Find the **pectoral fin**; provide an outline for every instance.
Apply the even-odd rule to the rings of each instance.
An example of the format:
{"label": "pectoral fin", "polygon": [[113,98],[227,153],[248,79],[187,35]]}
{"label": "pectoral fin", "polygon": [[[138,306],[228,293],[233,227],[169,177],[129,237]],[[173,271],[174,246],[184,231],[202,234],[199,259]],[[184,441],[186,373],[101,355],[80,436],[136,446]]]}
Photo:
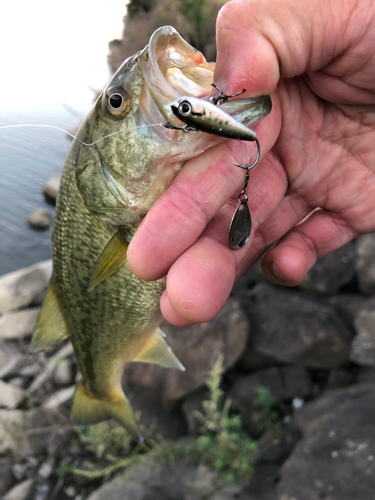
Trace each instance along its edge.
{"label": "pectoral fin", "polygon": [[128,237],[128,233],[124,228],[120,228],[111,239],[106,246],[100,256],[95,266],[89,285],[88,290],[89,292],[100,283],[110,276],[126,261],[127,249],[129,244]]}
{"label": "pectoral fin", "polygon": [[60,309],[54,286],[51,281],[41,310],[39,315],[35,331],[32,340],[30,350],[33,353],[47,349],[67,338],[69,335],[65,322]]}
{"label": "pectoral fin", "polygon": [[157,364],[158,365],[169,368],[175,368],[185,372],[184,367],[173,353],[171,349],[164,339],[165,335],[158,327],[155,332],[147,342],[140,353],[133,359],[133,361]]}
{"label": "pectoral fin", "polygon": [[104,400],[97,398],[86,390],[81,379],[81,381],[78,382],[74,396],[71,412],[71,417],[79,423],[84,424],[94,424],[112,418],[116,419],[121,425],[123,425],[132,437],[139,442],[143,442],[143,438],[136,420],[134,416],[128,400],[122,391],[117,394],[117,398]]}

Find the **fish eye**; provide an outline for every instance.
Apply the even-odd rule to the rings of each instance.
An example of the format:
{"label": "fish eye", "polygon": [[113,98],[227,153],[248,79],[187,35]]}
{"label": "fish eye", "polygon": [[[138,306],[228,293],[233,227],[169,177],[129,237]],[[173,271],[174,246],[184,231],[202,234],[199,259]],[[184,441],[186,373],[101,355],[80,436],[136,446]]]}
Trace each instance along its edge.
{"label": "fish eye", "polygon": [[109,103],[111,107],[117,109],[121,107],[123,100],[123,99],[122,95],[118,94],[113,94],[109,99]]}
{"label": "fish eye", "polygon": [[192,109],[190,102],[184,101],[180,104],[179,108],[179,112],[180,110],[181,114],[185,116],[190,114]]}
{"label": "fish eye", "polygon": [[106,106],[109,112],[114,115],[119,115],[123,113],[127,106],[127,101],[125,91],[121,88],[117,88],[115,89],[111,89],[107,92],[106,97]]}

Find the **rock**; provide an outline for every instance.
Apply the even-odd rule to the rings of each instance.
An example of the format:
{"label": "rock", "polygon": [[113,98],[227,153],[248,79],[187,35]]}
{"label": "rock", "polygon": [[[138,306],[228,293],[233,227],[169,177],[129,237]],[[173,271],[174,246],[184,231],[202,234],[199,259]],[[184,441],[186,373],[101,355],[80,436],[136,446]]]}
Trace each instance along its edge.
{"label": "rock", "polygon": [[0,380],[0,405],[7,408],[14,409],[23,401],[26,395],[25,391],[14,386],[6,383]]}
{"label": "rock", "polygon": [[358,372],[356,379],[356,383],[359,384],[365,383],[368,384],[374,384],[375,386],[375,367],[361,367]]}
{"label": "rock", "polygon": [[68,385],[72,382],[73,378],[73,371],[72,364],[70,360],[65,358],[59,362],[55,365],[52,375],[52,379],[55,384],[59,386],[64,386]]}
{"label": "rock", "polygon": [[278,478],[278,473],[279,467],[272,465],[273,466],[267,465],[256,466],[254,477],[249,486],[246,487],[237,498],[240,500],[278,500],[276,494],[276,482]]}
{"label": "rock", "polygon": [[203,386],[219,355],[224,353],[224,359],[223,363],[224,369],[231,367],[238,359],[242,353],[246,342],[249,326],[248,320],[242,311],[238,302],[234,299],[229,299],[226,305],[216,318],[209,322],[185,328],[178,328],[163,322],[162,328],[167,335],[167,341],[178,358],[186,368],[186,372],[174,370],[167,370],[158,366],[140,363],[130,363],[125,366],[124,379],[125,386],[136,392],[143,392],[166,402],[175,402],[197,389]]}
{"label": "rock", "polygon": [[67,388],[61,389],[52,395],[44,402],[43,406],[45,410],[56,410],[67,402],[72,400],[75,390],[75,385]]}
{"label": "rock", "polygon": [[25,357],[14,345],[0,341],[0,379],[8,376],[13,373],[16,374],[24,363],[25,361]]}
{"label": "rock", "polygon": [[350,384],[355,378],[358,370],[352,367],[348,366],[344,366],[342,367],[338,367],[334,368],[330,371],[327,383],[327,387],[330,389],[340,388]]}
{"label": "rock", "polygon": [[306,290],[324,294],[337,294],[342,286],[351,282],[354,278],[356,273],[355,266],[355,247],[354,242],[350,241],[345,245],[319,259],[315,264],[308,272],[305,279],[299,286]]}
{"label": "rock", "polygon": [[68,356],[73,353],[73,348],[70,342],[65,345],[55,354],[49,358],[47,363],[40,374],[36,377],[28,389],[31,394],[36,391],[43,385],[46,380],[50,378],[54,370],[59,363]]}
{"label": "rock", "polygon": [[150,396],[150,394],[144,394],[142,391],[134,392],[125,387],[126,394],[131,402],[134,412],[140,414],[140,423],[144,427],[147,438],[154,438],[161,437],[165,439],[175,440],[188,434],[188,430],[186,422],[181,412],[176,407],[173,411],[167,410],[159,398]]}
{"label": "rock", "polygon": [[56,202],[58,192],[61,178],[61,173],[57,173],[44,185],[43,190],[43,194],[45,195],[46,201],[52,204],[55,204]]}
{"label": "rock", "polygon": [[33,479],[28,479],[14,486],[11,490],[7,492],[3,498],[3,500],[31,500],[31,495],[33,487],[33,483],[34,483]]}
{"label": "rock", "polygon": [[118,500],[131,499],[154,500],[158,499],[169,500],[200,500],[203,496],[207,497],[211,494],[215,492],[215,479],[217,474],[204,465],[195,466],[187,460],[176,460],[174,466],[170,467],[166,463],[163,465],[158,461],[149,457],[145,462],[132,467],[124,474],[106,484],[89,496],[87,500]]}
{"label": "rock", "polygon": [[349,329],[355,332],[354,327],[354,322],[366,302],[366,298],[361,295],[357,294],[339,294],[328,298],[327,301],[330,304],[337,310],[340,316],[346,323]]}
{"label": "rock", "polygon": [[361,292],[368,295],[375,294],[375,233],[360,235],[356,240],[356,259],[355,263],[357,274],[358,284]]}
{"label": "rock", "polygon": [[374,385],[370,383],[363,383],[354,385],[344,388],[334,390],[330,390],[326,392],[318,398],[310,402],[306,405],[294,415],[294,424],[303,431],[304,435],[314,432],[319,426],[323,422],[333,413],[344,407],[348,400],[355,402],[357,399],[368,398],[372,397],[375,389]]}
{"label": "rock", "polygon": [[5,339],[11,339],[22,338],[33,333],[37,320],[38,316],[40,312],[40,308],[32,308],[12,313],[6,313],[0,317],[0,338]]}
{"label": "rock", "polygon": [[281,463],[289,456],[293,449],[301,438],[302,434],[300,430],[296,428],[288,428],[280,432],[275,436],[268,432],[264,433],[257,442],[258,450],[257,463]]}
{"label": "rock", "polygon": [[307,367],[329,369],[348,361],[349,351],[353,335],[335,309],[322,300],[301,293],[260,284],[241,298],[243,307],[247,307],[251,321],[252,329],[251,340],[254,351],[281,361]]}
{"label": "rock", "polygon": [[312,394],[313,390],[313,386],[308,372],[302,368],[284,366],[264,369],[253,374],[242,377],[237,379],[230,389],[228,395],[233,409],[238,410],[249,427],[255,432],[258,427],[253,421],[252,417],[256,407],[253,400],[257,397],[257,387],[267,387],[273,396],[279,401],[292,399],[296,397],[306,397]]}
{"label": "rock", "polygon": [[202,404],[204,401],[209,399],[209,393],[207,388],[201,388],[186,397],[183,401],[181,407],[182,412],[188,425],[189,433],[192,434],[199,434],[202,426],[202,422],[197,416],[197,412],[204,413],[203,405]]}
{"label": "rock", "polygon": [[12,471],[12,460],[5,458],[0,458],[0,498],[3,498],[3,496],[13,485],[15,481]]}
{"label": "rock", "polygon": [[[281,478],[277,488],[279,500],[315,500],[320,499],[337,500],[369,499],[374,497],[375,481],[375,436],[373,430],[373,424],[375,417],[375,387],[362,394],[358,391],[341,390],[341,403],[337,404],[338,400],[336,395],[332,394],[330,404],[325,406],[323,413],[316,414],[315,423],[296,447],[293,453],[283,466],[280,474]],[[325,411],[331,406],[331,411]],[[310,403],[316,406],[316,402]],[[326,399],[331,397],[327,394]]]}
{"label": "rock", "polygon": [[51,227],[53,220],[53,218],[49,211],[43,208],[38,208],[31,214],[27,220],[27,222],[32,228],[40,230],[45,230]]}
{"label": "rock", "polygon": [[35,298],[39,295],[47,288],[52,272],[52,260],[47,260],[23,269],[3,275],[0,279],[0,313],[3,313],[25,307],[32,303]]}
{"label": "rock", "polygon": [[351,360],[361,365],[371,366],[375,366],[375,298],[371,298],[364,303],[361,311],[354,322],[354,324],[357,334],[352,343],[350,355]]}
{"label": "rock", "polygon": [[52,415],[47,413],[41,408],[35,408],[30,410],[0,410],[0,455],[10,451],[25,457],[47,454],[54,439],[56,439],[56,425],[62,424],[66,424],[67,419],[57,411]]}

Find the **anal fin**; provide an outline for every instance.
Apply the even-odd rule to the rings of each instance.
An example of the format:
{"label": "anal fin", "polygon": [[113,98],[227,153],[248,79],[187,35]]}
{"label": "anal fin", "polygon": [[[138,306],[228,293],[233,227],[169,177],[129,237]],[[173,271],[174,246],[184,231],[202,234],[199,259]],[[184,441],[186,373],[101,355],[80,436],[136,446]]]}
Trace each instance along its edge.
{"label": "anal fin", "polygon": [[165,340],[165,335],[160,328],[157,328],[154,333],[145,345],[141,351],[132,361],[151,363],[170,368],[175,368],[185,372],[185,368],[173,353]]}
{"label": "anal fin", "polygon": [[33,353],[47,349],[67,338],[69,335],[65,322],[60,309],[53,282],[51,281],[45,298],[43,304],[32,339],[30,350]]}
{"label": "anal fin", "polygon": [[119,229],[107,244],[96,263],[88,288],[89,292],[99,284],[113,274],[126,260],[127,250],[129,243],[129,235],[125,228],[121,227]]}
{"label": "anal fin", "polygon": [[103,400],[96,397],[86,390],[81,379],[81,381],[78,382],[74,396],[71,412],[71,417],[81,424],[92,424],[113,418],[117,420],[129,433],[137,442],[142,442],[143,438],[137,422],[134,416],[129,402],[124,393],[119,391],[116,400]]}

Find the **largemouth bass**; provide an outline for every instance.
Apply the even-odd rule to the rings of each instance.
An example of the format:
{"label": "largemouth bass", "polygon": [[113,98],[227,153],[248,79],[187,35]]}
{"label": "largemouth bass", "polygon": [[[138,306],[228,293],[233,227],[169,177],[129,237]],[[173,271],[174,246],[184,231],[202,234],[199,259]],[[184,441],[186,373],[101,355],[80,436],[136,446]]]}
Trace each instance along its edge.
{"label": "largemouth bass", "polygon": [[[154,33],[145,49],[124,62],[101,95],[83,123],[71,148],[63,172],[57,204],[53,241],[53,274],[33,338],[31,348],[33,352],[48,348],[70,335],[82,377],[76,387],[71,414],[78,423],[93,423],[115,417],[137,440],[141,439],[139,428],[121,385],[124,363],[131,361],[147,362],[180,369],[184,369],[168,346],[159,327],[162,318],[158,301],[165,288],[165,278],[152,282],[142,281],[132,274],[126,262],[126,254],[128,243],[148,210],[167,188],[185,161],[196,156],[224,139],[201,132],[184,132],[163,128],[163,122],[181,123],[172,113],[170,103],[183,95],[209,99],[215,64],[207,63],[202,55],[183,40],[172,27],[162,27]],[[271,108],[270,97],[260,97],[252,100],[241,99],[226,103],[226,111],[249,127],[268,114]]]}

